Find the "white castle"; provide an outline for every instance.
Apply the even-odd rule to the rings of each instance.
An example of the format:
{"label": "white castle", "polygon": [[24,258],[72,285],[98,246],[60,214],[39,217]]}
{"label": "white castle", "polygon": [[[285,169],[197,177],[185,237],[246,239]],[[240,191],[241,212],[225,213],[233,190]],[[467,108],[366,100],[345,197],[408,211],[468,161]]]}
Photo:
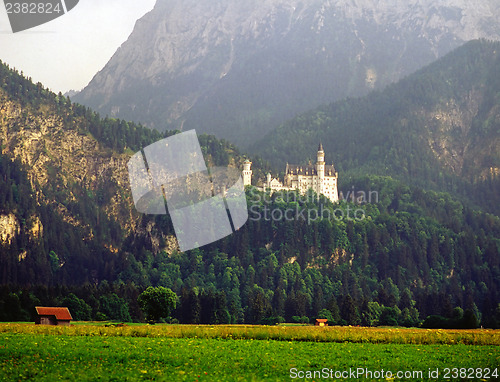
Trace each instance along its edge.
{"label": "white castle", "polygon": [[[283,183],[276,178],[272,178],[271,174],[268,172],[264,187],[257,189],[264,190],[269,190],[272,192],[280,191],[297,190],[303,195],[310,189],[314,190],[318,195],[322,194],[333,202],[338,202],[338,172],[335,171],[334,165],[326,165],[324,160],[325,156],[322,144],[320,143],[318,148],[316,165],[310,164],[305,166],[291,165],[287,164],[285,172],[285,178]],[[244,185],[251,185],[252,172],[251,168],[252,162],[246,160],[243,164],[243,179]]]}

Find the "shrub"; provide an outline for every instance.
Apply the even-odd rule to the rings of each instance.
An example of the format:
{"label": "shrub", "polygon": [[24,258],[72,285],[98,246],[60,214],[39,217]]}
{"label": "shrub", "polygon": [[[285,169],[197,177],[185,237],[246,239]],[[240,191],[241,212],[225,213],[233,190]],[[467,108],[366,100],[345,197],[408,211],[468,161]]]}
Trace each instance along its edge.
{"label": "shrub", "polygon": [[327,309],[322,309],[318,314],[316,318],[321,319],[327,319],[329,325],[334,325],[335,323],[332,313]]}
{"label": "shrub", "polygon": [[138,296],[138,303],[140,307],[144,312],[146,316],[146,320],[151,323],[158,322],[162,318],[168,317],[171,311],[176,308],[177,296],[171,289],[159,286],[155,288],[150,286],[142,293]]}

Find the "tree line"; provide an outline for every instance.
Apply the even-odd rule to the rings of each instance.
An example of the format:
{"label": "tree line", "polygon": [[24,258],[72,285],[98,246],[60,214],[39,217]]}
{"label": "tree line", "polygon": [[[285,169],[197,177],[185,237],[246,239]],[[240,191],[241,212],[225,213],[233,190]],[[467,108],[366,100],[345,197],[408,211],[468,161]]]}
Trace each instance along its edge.
{"label": "tree line", "polygon": [[[171,318],[183,323],[265,323],[285,321],[306,321],[325,315],[337,324],[364,325],[393,324],[413,326],[421,324],[428,316],[438,315],[450,320],[457,319],[457,307],[470,322],[472,315],[482,326],[495,326],[499,297],[499,255],[500,219],[488,214],[468,209],[447,194],[408,187],[390,178],[370,176],[358,179],[357,189],[378,190],[380,195],[379,203],[359,204],[345,201],[335,204],[312,193],[307,197],[293,193],[286,196],[264,194],[252,188],[247,189],[248,203],[261,212],[266,208],[279,211],[303,209],[329,210],[332,216],[348,209],[364,209],[364,218],[356,220],[317,219],[313,221],[301,220],[251,220],[235,234],[210,245],[183,253],[153,252],[150,236],[133,234],[125,240],[124,248],[115,259],[113,271],[108,281],[95,279],[81,292],[81,287],[66,285],[69,291],[92,307],[91,317],[96,318],[101,309],[99,303],[100,296],[114,293],[128,304],[131,320],[141,320],[142,316],[136,302],[138,295],[149,286],[170,288],[179,298],[179,303]],[[163,232],[173,232],[168,215],[148,218],[157,221],[156,227]],[[107,264],[95,264],[97,275],[102,274]],[[102,292],[101,285],[112,289],[108,292]],[[62,267],[55,272],[68,272]],[[94,296],[90,305],[88,295]],[[58,302],[64,294],[57,294]]]}

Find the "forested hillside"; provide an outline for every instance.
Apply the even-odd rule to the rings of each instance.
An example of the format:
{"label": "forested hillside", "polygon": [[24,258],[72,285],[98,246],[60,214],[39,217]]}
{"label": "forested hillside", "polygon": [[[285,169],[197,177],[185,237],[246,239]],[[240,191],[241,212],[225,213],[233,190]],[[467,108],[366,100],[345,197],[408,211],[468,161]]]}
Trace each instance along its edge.
{"label": "forested hillside", "polygon": [[[0,259],[0,284],[42,284],[69,283],[76,284],[111,279],[120,265],[120,249],[130,232],[142,233],[155,227],[142,226],[142,215],[135,212],[131,198],[126,162],[135,151],[175,132],[160,133],[122,120],[102,118],[88,108],[71,103],[68,98],[52,93],[39,84],[34,83],[0,63],[0,142],[2,149],[0,156],[0,243],[2,255]],[[199,139],[208,162],[215,165],[236,165],[242,161],[233,145],[202,134]],[[170,239],[167,234],[151,238],[152,242]],[[161,249],[169,245],[175,248],[177,243],[172,237]]]}
{"label": "forested hillside", "polygon": [[[137,296],[149,285],[172,288],[179,297],[179,304],[170,319],[188,323],[273,323],[281,321],[305,321],[324,315],[336,324],[393,325],[418,325],[429,315],[440,314],[460,326],[499,326],[497,309],[500,298],[500,219],[464,204],[449,194],[406,185],[390,177],[360,174],[344,190],[344,195],[354,187],[357,198],[334,205],[324,198],[261,194],[251,187],[247,189],[250,219],[237,233],[210,245],[184,253],[178,253],[170,216],[142,216],[133,209],[125,165],[131,153],[164,136],[133,124],[108,118],[102,119],[92,111],[32,83],[4,65],[0,67],[0,122],[2,151],[0,165],[0,320],[28,320],[35,305],[63,305],[69,307],[75,319],[111,319],[123,321],[144,319],[137,305]],[[201,136],[200,140],[209,163],[240,167],[243,159],[234,146],[209,136]],[[370,204],[358,197],[361,191],[371,192]],[[317,142],[309,147],[296,144],[296,151],[315,149]],[[253,158],[256,173],[263,170],[262,162]]]}
{"label": "forested hillside", "polygon": [[376,91],[363,98],[343,100],[317,109],[302,115],[284,124],[264,138],[249,151],[258,153],[280,168],[284,168],[285,163],[303,163],[315,154],[311,149],[321,140],[327,154],[327,161],[334,161],[342,182],[363,174],[389,175],[421,187],[451,192],[479,205],[487,211],[500,215],[500,44],[495,42],[473,41],[454,51],[445,57],[382,91]]}

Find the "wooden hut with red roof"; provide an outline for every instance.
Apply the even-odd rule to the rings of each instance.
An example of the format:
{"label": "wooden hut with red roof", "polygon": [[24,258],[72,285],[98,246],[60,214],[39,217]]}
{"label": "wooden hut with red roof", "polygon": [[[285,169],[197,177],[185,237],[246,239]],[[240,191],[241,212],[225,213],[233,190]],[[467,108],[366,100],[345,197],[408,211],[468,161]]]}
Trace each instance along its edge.
{"label": "wooden hut with red roof", "polygon": [[315,324],[315,326],[326,326],[328,325],[327,321],[329,320],[325,319],[316,319]]}
{"label": "wooden hut with red roof", "polygon": [[56,325],[69,326],[72,319],[72,317],[67,307],[35,307],[37,315],[35,319],[35,324],[48,325]]}

